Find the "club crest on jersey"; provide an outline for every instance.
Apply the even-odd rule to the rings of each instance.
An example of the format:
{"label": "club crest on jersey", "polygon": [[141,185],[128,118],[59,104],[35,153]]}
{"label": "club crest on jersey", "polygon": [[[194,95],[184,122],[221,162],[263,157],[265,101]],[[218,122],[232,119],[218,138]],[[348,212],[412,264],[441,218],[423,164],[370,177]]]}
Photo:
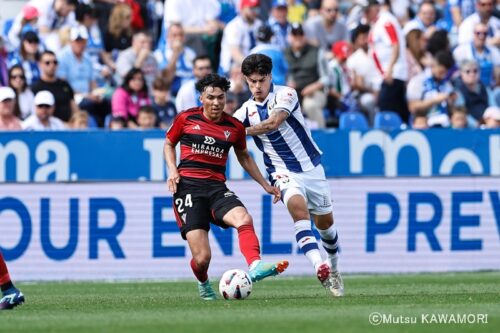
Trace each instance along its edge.
{"label": "club crest on jersey", "polygon": [[212,137],[208,136],[205,136],[204,144],[208,144],[211,145],[215,144],[216,140]]}
{"label": "club crest on jersey", "polygon": [[231,132],[227,130],[225,130],[224,133],[226,140],[226,142],[229,138],[231,134]]}

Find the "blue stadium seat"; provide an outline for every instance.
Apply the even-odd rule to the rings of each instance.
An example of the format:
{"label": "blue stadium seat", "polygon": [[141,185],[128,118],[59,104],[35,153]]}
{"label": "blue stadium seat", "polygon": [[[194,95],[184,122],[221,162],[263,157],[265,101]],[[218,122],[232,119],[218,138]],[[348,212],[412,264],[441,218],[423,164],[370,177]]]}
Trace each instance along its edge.
{"label": "blue stadium seat", "polygon": [[351,111],[347,112],[341,113],[339,121],[339,129],[362,130],[368,130],[369,126],[366,118],[361,112],[355,111]]}
{"label": "blue stadium seat", "polygon": [[374,123],[374,128],[389,131],[400,129],[403,124],[401,117],[396,112],[390,111],[380,111],[375,114]]}

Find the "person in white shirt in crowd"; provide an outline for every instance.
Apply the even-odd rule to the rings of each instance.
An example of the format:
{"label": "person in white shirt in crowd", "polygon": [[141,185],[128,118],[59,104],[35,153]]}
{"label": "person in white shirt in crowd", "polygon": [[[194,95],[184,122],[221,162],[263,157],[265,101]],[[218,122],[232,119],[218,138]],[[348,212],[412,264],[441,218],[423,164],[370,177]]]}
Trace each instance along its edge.
{"label": "person in white shirt in crowd", "polygon": [[380,111],[390,111],[397,112],[404,122],[408,122],[409,115],[406,99],[406,82],[408,78],[408,73],[406,55],[406,44],[402,30],[395,16],[390,13],[388,0],[382,5],[376,0],[369,0],[365,12],[365,18],[373,25],[369,37],[370,53],[374,60],[377,69],[383,78],[378,97],[377,105]]}
{"label": "person in white shirt in crowd", "polygon": [[260,11],[259,4],[260,4],[259,0],[241,0],[240,5],[240,11],[239,15],[229,22],[224,30],[221,44],[220,67],[219,71],[227,74],[233,65],[240,65],[244,59],[257,44],[257,35],[259,27],[262,25],[262,21],[258,17]]}
{"label": "person in white shirt in crowd", "polygon": [[361,24],[351,32],[351,38],[353,45],[354,52],[348,58],[346,64],[351,76],[351,87],[363,111],[365,111],[371,118],[375,112],[376,98],[380,85],[382,81],[382,77],[377,70],[373,59],[369,53],[368,37],[370,29],[370,26]]}
{"label": "person in white shirt in crowd", "polygon": [[38,24],[39,12],[37,8],[29,4],[23,6],[21,13],[16,16],[10,29],[7,35],[7,42],[9,51],[13,51],[19,48],[21,41],[21,37],[24,32],[31,30],[38,32]]}
{"label": "person in white shirt in crowd", "polygon": [[203,38],[213,36],[217,34],[220,28],[220,24],[217,19],[221,11],[221,4],[216,0],[169,0],[165,2],[164,17],[164,28],[168,30],[173,23],[182,23],[186,37],[186,45],[192,48],[198,54],[202,54],[206,53]]}
{"label": "person in white shirt in crowd", "polygon": [[119,53],[116,63],[116,73],[115,78],[118,85],[121,85],[126,74],[133,68],[141,69],[144,75],[147,85],[151,92],[153,82],[159,70],[158,64],[152,52],[152,38],[146,31],[139,31],[134,34],[132,40],[132,46]]}
{"label": "person in white shirt in crowd", "polygon": [[451,83],[447,78],[448,72],[454,65],[453,57],[449,51],[439,51],[432,61],[429,69],[411,79],[408,84],[407,95],[409,109],[412,114],[423,112],[427,113],[429,126],[433,127],[448,127],[450,122],[449,117],[450,106],[454,103],[457,96]]}
{"label": "person in white shirt in crowd", "polygon": [[333,105],[332,109],[343,110],[347,107],[351,106],[348,100],[352,92],[350,84],[350,79],[351,75],[346,65],[346,60],[352,53],[352,46],[346,41],[337,41],[332,46],[331,51],[333,58],[328,63],[327,72],[329,80],[327,87],[329,97],[333,100]]}
{"label": "person in white shirt in crowd", "polygon": [[[69,28],[74,25],[76,21],[74,12],[78,3],[78,0],[31,0],[26,4],[36,8],[39,14],[37,26],[38,25],[40,36],[45,46],[50,50],[58,50],[61,45],[59,34],[60,28]],[[23,13],[21,12],[16,17],[14,21],[14,26],[23,20]]]}
{"label": "person in white shirt in crowd", "polygon": [[21,119],[25,119],[34,112],[34,95],[27,83],[23,68],[19,65],[14,65],[8,70],[9,85],[16,93],[14,108],[15,114]]}
{"label": "person in white shirt in crowd", "polygon": [[65,125],[61,120],[57,118],[52,116],[55,108],[54,106],[55,102],[54,96],[47,90],[38,92],[35,96],[34,102],[35,106],[35,113],[28,117],[22,124],[22,128],[25,130],[43,131],[50,130],[62,130],[66,129]]}
{"label": "person in white shirt in crowd", "polygon": [[476,0],[476,12],[465,19],[459,27],[458,42],[460,44],[465,44],[473,42],[475,28],[476,24],[481,22],[488,27],[488,33],[486,41],[487,45],[500,47],[500,19],[494,16],[493,13],[495,4],[495,0]]}
{"label": "person in white shirt in crowd", "polygon": [[193,61],[193,73],[194,79],[187,82],[181,87],[178,93],[175,101],[175,105],[178,113],[193,107],[201,106],[200,95],[195,86],[196,82],[208,74],[212,72],[211,62],[209,56],[197,56]]}
{"label": "person in white shirt in crowd", "polygon": [[268,21],[268,24],[271,28],[273,32],[273,37],[271,43],[283,50],[288,46],[288,42],[287,37],[289,33],[291,28],[291,24],[289,23],[287,18],[288,10],[287,0],[273,0],[272,8],[270,17]]}
{"label": "person in white shirt in crowd", "polygon": [[196,54],[194,50],[186,45],[186,40],[183,25],[180,23],[172,23],[169,28],[167,34],[167,43],[162,44],[161,48],[155,50],[154,55],[158,63],[161,70],[165,69],[168,65],[175,67],[175,74],[171,86],[171,92],[173,96],[176,96],[181,86],[185,83],[193,78],[193,69],[192,64]]}
{"label": "person in white shirt in crowd", "polygon": [[426,37],[429,37],[436,29],[435,23],[436,17],[436,11],[433,0],[426,0],[421,2],[416,16],[405,25],[403,31],[406,36],[411,30],[418,29],[423,31]]}
{"label": "person in white shirt in crowd", "polygon": [[466,60],[470,60],[474,61],[479,65],[480,73],[480,79],[487,87],[491,87],[495,85],[495,77],[500,74],[500,52],[496,46],[488,46],[486,42],[488,31],[488,27],[486,24],[479,22],[474,27],[474,31],[473,42],[459,45],[453,52],[456,63],[460,64]]}
{"label": "person in white shirt in crowd", "polygon": [[320,15],[308,19],[303,25],[306,37],[311,44],[329,53],[333,44],[333,43],[340,40],[348,40],[348,32],[344,20],[340,14],[340,7],[337,0],[321,0]]}

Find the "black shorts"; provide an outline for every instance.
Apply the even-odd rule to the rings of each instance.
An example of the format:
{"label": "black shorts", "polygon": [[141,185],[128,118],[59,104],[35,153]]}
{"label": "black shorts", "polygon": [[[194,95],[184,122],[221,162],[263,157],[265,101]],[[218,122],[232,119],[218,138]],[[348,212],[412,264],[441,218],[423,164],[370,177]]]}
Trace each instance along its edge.
{"label": "black shorts", "polygon": [[210,230],[210,222],[223,228],[229,228],[222,220],[226,213],[238,206],[245,207],[239,199],[234,193],[227,188],[225,183],[217,181],[182,177],[177,187],[177,191],[173,197],[176,219],[183,239],[186,239],[186,233],[192,230],[202,229],[208,231]]}

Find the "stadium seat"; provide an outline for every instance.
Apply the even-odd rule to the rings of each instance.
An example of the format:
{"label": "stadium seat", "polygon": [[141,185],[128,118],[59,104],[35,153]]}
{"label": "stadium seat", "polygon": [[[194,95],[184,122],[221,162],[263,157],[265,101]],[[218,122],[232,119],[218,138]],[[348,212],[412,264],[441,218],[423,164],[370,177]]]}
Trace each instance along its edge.
{"label": "stadium seat", "polygon": [[375,114],[374,123],[374,128],[389,131],[400,129],[403,124],[401,117],[395,112],[391,111],[380,111]]}
{"label": "stadium seat", "polygon": [[341,113],[339,121],[339,129],[362,130],[368,130],[369,128],[367,120],[365,116],[361,112],[355,111],[351,111],[347,112]]}

